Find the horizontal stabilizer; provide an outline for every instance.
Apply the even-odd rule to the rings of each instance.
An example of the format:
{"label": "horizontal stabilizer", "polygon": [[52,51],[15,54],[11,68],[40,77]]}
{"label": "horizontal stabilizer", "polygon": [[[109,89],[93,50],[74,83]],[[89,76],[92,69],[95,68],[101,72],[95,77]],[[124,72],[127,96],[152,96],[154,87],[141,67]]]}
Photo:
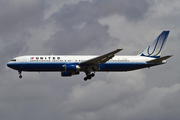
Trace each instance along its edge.
{"label": "horizontal stabilizer", "polygon": [[153,60],[147,61],[147,63],[152,63],[153,64],[160,63],[164,62],[162,61],[165,60],[171,57],[172,57],[172,55],[168,55],[168,56],[161,57]]}

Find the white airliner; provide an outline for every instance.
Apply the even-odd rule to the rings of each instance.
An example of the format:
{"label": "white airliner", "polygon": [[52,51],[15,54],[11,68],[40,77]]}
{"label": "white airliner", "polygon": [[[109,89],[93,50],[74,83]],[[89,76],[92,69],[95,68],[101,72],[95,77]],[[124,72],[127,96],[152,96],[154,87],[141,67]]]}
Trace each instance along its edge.
{"label": "white airliner", "polygon": [[22,56],[14,58],[7,64],[7,66],[18,71],[19,75],[19,78],[22,78],[21,71],[37,72],[52,71],[61,72],[61,76],[70,76],[79,74],[81,72],[85,72],[86,76],[84,79],[85,81],[95,76],[95,72],[99,72],[104,71],[108,72],[127,71],[135,70],[144,68],[148,68],[152,66],[160,65],[166,63],[166,59],[167,59],[173,55],[170,55],[162,57],[161,56],[162,50],[168,37],[169,31],[163,31],[155,40],[155,41],[146,48],[141,54],[134,56],[116,56],[114,55],[123,49],[118,49],[106,54],[98,56],[90,55],[34,55]]}

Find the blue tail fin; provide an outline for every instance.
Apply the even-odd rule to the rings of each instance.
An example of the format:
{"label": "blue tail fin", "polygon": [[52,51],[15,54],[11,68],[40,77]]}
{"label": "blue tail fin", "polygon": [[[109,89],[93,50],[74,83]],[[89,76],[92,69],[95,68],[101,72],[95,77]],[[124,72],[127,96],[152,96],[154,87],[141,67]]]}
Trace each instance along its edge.
{"label": "blue tail fin", "polygon": [[146,48],[140,55],[141,56],[151,57],[158,58],[160,57],[162,52],[163,46],[164,46],[170,31],[163,31],[155,40],[155,41]]}

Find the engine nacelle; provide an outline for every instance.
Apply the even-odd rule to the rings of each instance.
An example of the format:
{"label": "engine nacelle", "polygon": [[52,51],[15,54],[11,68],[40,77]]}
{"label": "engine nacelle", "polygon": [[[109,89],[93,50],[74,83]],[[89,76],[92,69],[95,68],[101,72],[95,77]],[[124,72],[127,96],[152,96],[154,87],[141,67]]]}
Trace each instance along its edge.
{"label": "engine nacelle", "polygon": [[61,76],[66,77],[79,74],[79,72],[61,72]]}
{"label": "engine nacelle", "polygon": [[80,66],[75,64],[67,64],[62,66],[64,67],[66,72],[76,72],[80,71]]}

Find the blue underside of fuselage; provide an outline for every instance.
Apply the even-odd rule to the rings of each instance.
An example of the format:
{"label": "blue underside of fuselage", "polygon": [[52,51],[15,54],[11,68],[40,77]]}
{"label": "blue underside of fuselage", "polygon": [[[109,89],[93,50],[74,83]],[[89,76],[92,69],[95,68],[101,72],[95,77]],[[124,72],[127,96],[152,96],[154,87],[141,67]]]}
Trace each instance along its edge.
{"label": "blue underside of fuselage", "polygon": [[[32,62],[34,63],[8,63],[7,66],[13,69],[21,71],[35,71],[33,72],[38,71],[65,71],[65,70],[63,66],[63,65],[68,64],[77,64],[78,66],[78,63],[64,63],[60,62],[62,63],[54,62],[50,63],[42,62],[43,63],[37,62],[38,63]],[[160,64],[155,64],[139,63],[132,63],[128,62],[130,63],[106,63],[102,65],[100,64],[99,63],[100,69],[99,71],[127,71],[139,69],[153,66],[158,65]]]}

